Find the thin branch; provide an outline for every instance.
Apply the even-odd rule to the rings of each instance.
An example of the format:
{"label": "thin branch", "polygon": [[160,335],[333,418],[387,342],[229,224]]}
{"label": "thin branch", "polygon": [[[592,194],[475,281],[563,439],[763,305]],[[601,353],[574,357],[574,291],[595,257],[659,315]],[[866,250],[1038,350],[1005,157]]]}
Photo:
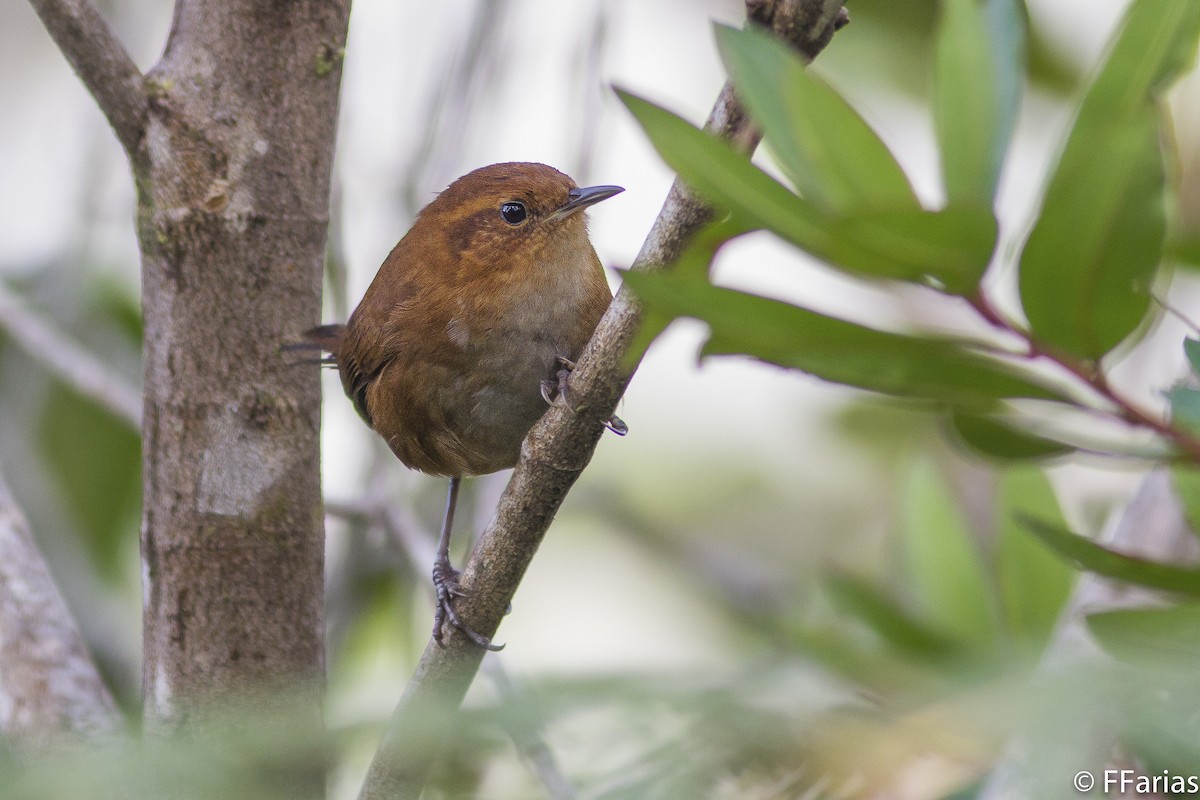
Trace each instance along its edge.
{"label": "thin branch", "polygon": [[[571,375],[572,410],[557,402],[532,430],[523,445],[521,458],[491,520],[463,573],[462,584],[470,595],[462,600],[459,612],[472,629],[492,637],[525,571],[563,499],[589,461],[609,416],[613,413],[637,364],[630,364],[626,353],[641,321],[641,309],[623,288],[614,300]],[[359,800],[418,800],[434,759],[441,753],[454,714],[478,670],[484,653],[456,629],[446,635],[444,649],[430,641],[400,702],[366,776]],[[785,37],[811,60],[827,45],[836,30],[847,21],[842,0],[747,0],[748,19]],[[632,269],[659,269],[673,261],[687,242],[712,216],[711,208],[676,181]],[[706,127],[750,153],[761,138],[728,84],[722,90]]]}
{"label": "thin branch", "polygon": [[480,0],[462,46],[433,95],[429,109],[420,117],[427,120],[422,138],[404,172],[405,177],[401,193],[410,217],[428,201],[427,193],[432,189],[440,190],[447,179],[447,156],[460,153],[470,130],[468,121],[472,107],[499,73],[496,67],[501,58],[505,15],[511,13],[512,5],[502,0]]}
{"label": "thin branch", "polygon": [[31,5],[65,57],[106,116],[123,148],[131,159],[139,148],[144,132],[149,103],[144,87],[142,74],[101,15],[88,0],[30,0]]}
{"label": "thin branch", "polygon": [[109,368],[56,328],[51,322],[25,307],[24,302],[0,285],[0,327],[32,357],[44,365],[82,395],[94,400],[128,423],[137,430],[141,430],[143,405],[141,393],[116,377]]}
{"label": "thin branch", "polygon": [[35,750],[48,743],[61,743],[79,737],[105,737],[121,732],[125,725],[31,536],[28,525],[0,475],[0,732],[21,749]]}
{"label": "thin branch", "polygon": [[1016,336],[1025,343],[1027,351],[1023,356],[1029,360],[1044,359],[1061,368],[1115,408],[1115,413],[1106,409],[1092,409],[1115,417],[1122,422],[1144,428],[1172,442],[1194,462],[1200,463],[1200,438],[1186,430],[1175,426],[1118,393],[1109,383],[1105,374],[1098,364],[1090,364],[1048,346],[1036,339],[1030,331],[1011,321],[997,310],[985,294],[981,293],[967,299],[970,306],[984,320],[997,329]]}

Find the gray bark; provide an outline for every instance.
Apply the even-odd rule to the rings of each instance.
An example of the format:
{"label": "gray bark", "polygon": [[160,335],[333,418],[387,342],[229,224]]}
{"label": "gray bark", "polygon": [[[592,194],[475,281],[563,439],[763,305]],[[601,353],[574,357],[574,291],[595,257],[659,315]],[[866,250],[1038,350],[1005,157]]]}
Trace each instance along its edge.
{"label": "gray bark", "polygon": [[303,2],[267,5],[251,0],[180,0],[163,58],[146,77],[151,103],[145,135],[134,159],[139,189],[138,233],[143,256],[143,310],[145,322],[145,385],[143,557],[147,576],[144,617],[144,688],[147,722],[173,724],[186,716],[188,705],[217,693],[255,689],[281,681],[307,683],[312,707],[318,706],[323,663],[322,628],[323,531],[319,478],[319,398],[316,371],[287,363],[279,348],[318,320],[340,68],[348,2]]}
{"label": "gray bark", "polygon": [[24,517],[0,475],[0,733],[20,751],[33,751],[51,744],[61,744],[82,738],[106,737],[123,731],[125,725],[39,552]]}
{"label": "gray bark", "polygon": [[142,253],[144,348],[144,689],[146,722],[151,729],[171,729],[216,699],[231,701],[283,684],[313,722],[318,721],[323,673],[323,529],[319,477],[319,400],[317,371],[288,364],[279,347],[318,321],[334,136],[349,0],[302,0],[270,4],[252,0],[179,0],[162,60],[143,78],[87,0],[30,0],[53,37],[100,105],[130,158],[138,194],[138,237]]}

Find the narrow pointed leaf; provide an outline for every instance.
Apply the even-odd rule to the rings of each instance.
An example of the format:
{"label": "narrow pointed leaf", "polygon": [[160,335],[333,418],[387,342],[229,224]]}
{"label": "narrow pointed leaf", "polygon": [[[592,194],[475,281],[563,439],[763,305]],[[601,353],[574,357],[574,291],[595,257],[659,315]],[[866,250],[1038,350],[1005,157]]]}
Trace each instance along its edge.
{"label": "narrow pointed leaf", "polygon": [[1183,341],[1183,348],[1190,367],[1193,373],[1200,376],[1200,340],[1188,338]]}
{"label": "narrow pointed leaf", "polygon": [[908,179],[885,144],[848,102],[823,80],[807,71],[803,60],[780,40],[761,32],[716,26],[716,37],[723,61],[752,117],[762,126],[766,142],[780,167],[803,196],[831,213],[869,209],[916,209],[920,207]]}
{"label": "narrow pointed leaf", "polygon": [[982,455],[1002,461],[1025,461],[1049,458],[1073,452],[1073,447],[1017,429],[998,419],[965,413],[955,413],[951,418],[951,427],[960,440],[970,449]]}
{"label": "narrow pointed leaf", "polygon": [[1187,568],[1164,564],[1116,552],[1059,526],[1024,516],[1022,520],[1025,527],[1050,548],[1069,561],[1089,571],[1149,588],[1200,597],[1200,569]]}
{"label": "narrow pointed leaf", "polygon": [[702,353],[709,355],[744,354],[781,366],[806,372],[824,380],[891,395],[946,402],[972,408],[988,408],[1001,398],[1020,397],[1060,399],[1055,390],[999,361],[992,360],[947,340],[927,339],[876,330],[777,301],[670,274],[626,272],[625,280],[648,308],[660,313],[697,318],[709,324],[712,334]]}
{"label": "narrow pointed leaf", "polygon": [[863,209],[833,217],[792,192],[727,144],[675,115],[628,93],[619,93],[662,157],[691,187],[748,228],[762,228],[772,232],[834,266],[862,276],[919,282],[959,293],[972,290],[987,267],[995,241],[995,222],[989,211],[960,209],[942,212],[930,212],[917,209],[890,211]]}
{"label": "narrow pointed leaf", "polygon": [[1165,392],[1170,404],[1172,425],[1183,428],[1195,435],[1200,435],[1200,390],[1189,387],[1178,387]]}
{"label": "narrow pointed leaf", "polygon": [[1183,507],[1185,517],[1193,533],[1200,536],[1200,470],[1189,466],[1178,466],[1172,469],[1172,477],[1175,491]]}
{"label": "narrow pointed leaf", "polygon": [[1084,98],[1061,157],[1045,191],[1041,213],[1025,246],[1020,265],[1020,296],[1035,336],[1047,344],[1084,358],[1097,358],[1109,351],[1137,327],[1150,306],[1149,286],[1161,257],[1165,235],[1164,189],[1165,181],[1157,98],[1192,60],[1200,30],[1200,4],[1192,0],[1138,0],[1130,8],[1115,44]]}
{"label": "narrow pointed leaf", "polygon": [[1123,660],[1143,663],[1150,662],[1158,665],[1193,666],[1200,662],[1200,604],[1187,603],[1172,607],[1114,611],[1088,615],[1086,622],[1090,631],[1104,649],[1114,656]]}
{"label": "narrow pointed leaf", "polygon": [[927,463],[918,463],[911,468],[905,493],[904,536],[905,557],[911,588],[920,602],[924,617],[938,628],[952,634],[956,641],[985,647],[994,640],[996,621],[992,585],[983,566],[982,558],[963,511],[935,468]]}
{"label": "narrow pointed leaf", "polygon": [[942,0],[942,14],[936,43],[934,109],[945,188],[950,205],[991,206],[1003,161],[1017,116],[1021,78],[1022,25],[1015,0]]}
{"label": "narrow pointed leaf", "polygon": [[832,250],[832,238],[825,229],[826,216],[754,165],[746,156],[736,151],[727,143],[695,127],[676,115],[632,94],[618,90],[618,95],[638,121],[662,158],[688,185],[715,204],[755,227],[766,228],[818,255]]}
{"label": "narrow pointed leaf", "polygon": [[871,209],[849,212],[830,221],[828,228],[847,259],[861,252],[868,263],[887,263],[904,279],[925,284],[952,294],[967,294],[975,289],[987,268],[998,238],[998,227],[992,212],[984,207],[957,207],[934,212],[921,210],[876,211]]}
{"label": "narrow pointed leaf", "polygon": [[1165,181],[1156,110],[1148,105],[1136,119],[1101,124],[1105,131],[1087,146],[1068,148],[1048,189],[1041,214],[1025,246],[1020,265],[1020,296],[1035,338],[1082,358],[1097,359],[1113,348],[1136,328],[1150,307],[1149,286],[1160,259],[1165,230],[1164,190]]}
{"label": "narrow pointed leaf", "polygon": [[946,656],[952,649],[952,643],[943,635],[930,627],[923,621],[905,610],[900,602],[860,579],[845,575],[836,575],[829,578],[826,585],[834,603],[842,609],[861,621],[892,646],[904,652],[925,657]]}
{"label": "narrow pointed leaf", "polygon": [[1035,658],[1049,640],[1070,594],[1076,575],[1069,565],[1029,536],[1019,521],[1020,517],[1035,517],[1063,526],[1063,519],[1056,496],[1043,471],[1039,467],[1021,466],[1004,470],[999,475],[996,497],[998,532],[996,567],[1003,613],[1009,635],[1023,655]]}

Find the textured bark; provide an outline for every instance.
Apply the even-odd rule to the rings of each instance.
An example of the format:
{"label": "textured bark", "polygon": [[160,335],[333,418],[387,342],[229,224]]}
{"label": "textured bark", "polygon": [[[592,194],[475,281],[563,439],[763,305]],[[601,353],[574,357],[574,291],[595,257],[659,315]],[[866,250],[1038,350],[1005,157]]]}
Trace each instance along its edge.
{"label": "textured bark", "polygon": [[[571,375],[572,409],[556,402],[525,439],[520,460],[489,525],[482,534],[461,578],[468,595],[457,606],[466,624],[492,638],[553,517],[590,458],[635,369],[626,354],[641,322],[641,310],[628,292],[620,290]],[[434,759],[441,752],[455,713],[477,672],[484,653],[459,631],[447,629],[444,648],[430,641],[395,712],[366,777],[359,799],[419,798]],[[827,45],[835,31],[847,22],[842,0],[747,0],[747,18],[785,38],[811,60]],[[632,268],[658,269],[674,260],[688,241],[711,217],[711,209],[676,181]],[[724,87],[705,127],[751,153],[761,137],[748,120],[730,85]]]}
{"label": "textured bark", "polygon": [[0,732],[7,742],[22,750],[34,751],[49,744],[61,744],[84,738],[111,736],[124,730],[124,723],[33,540],[27,524],[0,475]]}
{"label": "textured bark", "polygon": [[145,127],[148,98],[142,86],[142,77],[132,60],[89,0],[31,0],[32,6],[74,70],[95,99],[112,126],[118,139],[128,154],[137,148]]}
{"label": "textured bark", "polygon": [[279,347],[318,320],[332,157],[348,1],[179,0],[164,56],[145,79],[150,101],[146,130],[133,159],[139,194],[138,234],[143,256],[143,309],[145,322],[144,507],[142,546],[145,571],[143,676],[146,720],[153,727],[174,727],[206,701],[286,683],[317,714],[323,668],[323,531],[319,479],[319,400],[317,371],[288,364]]}
{"label": "textured bark", "polygon": [[[248,0],[178,0],[164,57],[144,78],[88,0],[30,0],[48,30],[103,110],[130,158],[138,194],[138,234],[142,255],[144,322],[144,689],[146,722],[151,729],[172,729],[216,699],[228,701],[284,684],[311,720],[319,720],[323,659],[323,524],[319,480],[319,397],[316,371],[287,364],[279,347],[318,320],[334,136],[349,0],[295,0],[283,4]],[[310,784],[313,797],[323,793],[319,778]]]}

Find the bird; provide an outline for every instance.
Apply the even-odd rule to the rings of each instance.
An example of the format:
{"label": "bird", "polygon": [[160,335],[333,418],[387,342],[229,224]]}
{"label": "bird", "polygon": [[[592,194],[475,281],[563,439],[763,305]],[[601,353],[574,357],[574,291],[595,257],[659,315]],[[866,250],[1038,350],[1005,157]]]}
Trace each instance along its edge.
{"label": "bird", "polygon": [[[568,375],[613,298],[603,268],[589,238],[584,210],[625,190],[612,184],[580,187],[566,174],[540,163],[500,163],[478,168],[454,181],[419,212],[412,226],[389,253],[346,325],[324,325],[308,330],[301,345],[324,350],[361,418],[385,441],[398,460],[411,469],[450,479],[432,575],[436,598],[433,638],[441,646],[447,621],[479,647],[494,650],[502,648],[464,624],[454,605],[465,593],[448,553],[460,481],[515,466],[524,437],[556,398],[570,404]],[[605,424],[621,436],[628,429],[615,415]]]}

